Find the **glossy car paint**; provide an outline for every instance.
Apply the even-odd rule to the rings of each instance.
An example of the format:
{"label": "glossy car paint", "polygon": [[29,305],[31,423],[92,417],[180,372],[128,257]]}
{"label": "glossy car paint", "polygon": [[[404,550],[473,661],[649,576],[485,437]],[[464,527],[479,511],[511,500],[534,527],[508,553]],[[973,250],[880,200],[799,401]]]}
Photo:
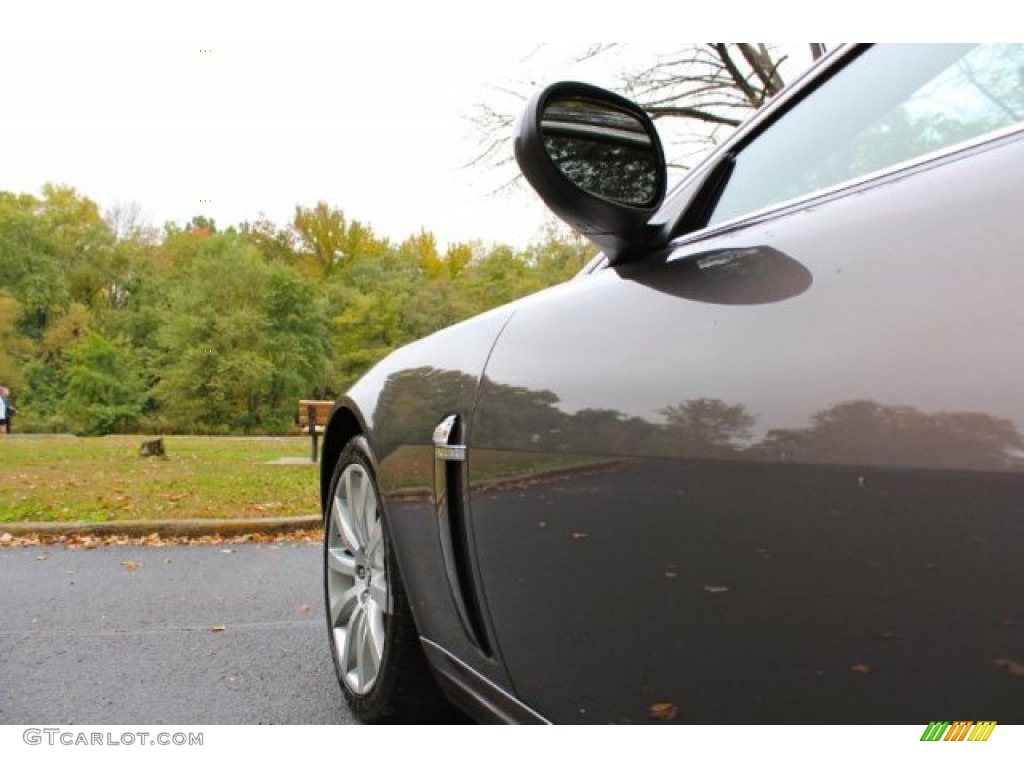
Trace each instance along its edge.
{"label": "glossy car paint", "polygon": [[[506,688],[510,686],[502,665],[472,642],[459,617],[440,538],[440,499],[435,485],[432,437],[435,427],[449,414],[466,417],[472,412],[477,386],[493,343],[512,311],[510,307],[496,310],[435,334],[394,353],[361,379],[340,403],[327,430],[322,466],[325,475],[348,438],[357,433],[366,435],[372,451],[376,474],[386,506],[386,520],[400,563],[400,567],[419,632],[487,678]],[[358,421],[345,417],[353,413]]]}
{"label": "glossy car paint", "polygon": [[[355,430],[368,434],[413,612],[431,657],[449,684],[474,693],[461,701],[483,717],[568,722],[652,722],[671,712],[673,722],[926,722],[944,711],[1012,723],[1024,715],[1019,676],[1024,638],[1021,584],[1024,382],[1021,237],[1024,179],[1005,170],[1024,163],[1024,139],[1013,134],[783,209],[685,238],[642,262],[599,271],[418,342],[385,360],[353,389],[327,430],[324,469]],[[444,551],[451,473],[434,461],[432,429],[450,413],[461,416],[470,457],[456,471],[467,549],[456,585]],[[477,603],[479,638],[457,607],[468,595]]]}
{"label": "glossy car paint", "polygon": [[654,705],[671,702],[682,722],[920,722],[930,710],[976,711],[1004,723],[1024,716],[1019,679],[1010,674],[1024,644],[1021,584],[1024,350],[1017,341],[1024,317],[1020,233],[1024,179],[1000,170],[1024,162],[1024,141],[1016,139],[680,246],[652,263],[599,273],[515,313],[491,355],[475,415],[472,449],[498,464],[529,455],[538,474],[474,489],[472,507],[480,573],[502,654],[518,696],[555,722],[647,722]]}

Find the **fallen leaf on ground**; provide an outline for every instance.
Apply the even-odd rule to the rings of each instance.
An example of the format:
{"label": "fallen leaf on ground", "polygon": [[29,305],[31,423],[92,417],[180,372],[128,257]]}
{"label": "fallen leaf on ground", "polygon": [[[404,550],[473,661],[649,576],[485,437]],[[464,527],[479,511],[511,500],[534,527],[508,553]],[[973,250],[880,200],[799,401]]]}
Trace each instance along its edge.
{"label": "fallen leaf on ground", "polygon": [[866,674],[870,672],[870,666],[862,663],[858,663],[850,667],[850,671],[855,672],[862,674]]}
{"label": "fallen leaf on ground", "polygon": [[137,561],[129,560],[125,560],[120,562],[122,569],[126,571],[134,571],[139,567],[139,563]]}
{"label": "fallen leaf on ground", "polygon": [[218,632],[223,632],[227,629],[225,625],[214,625],[209,627],[209,631],[217,633]]}
{"label": "fallen leaf on ground", "polygon": [[677,706],[670,702],[654,703],[649,709],[649,713],[651,717],[661,720],[668,721],[674,720],[677,716],[679,711]]}
{"label": "fallen leaf on ground", "polygon": [[298,611],[301,614],[306,614],[310,612],[311,609],[308,603],[304,603],[299,606]]}
{"label": "fallen leaf on ground", "polygon": [[1004,667],[1009,675],[1016,677],[1024,677],[1024,663],[1017,662],[1007,659],[997,659],[992,662],[998,666]]}
{"label": "fallen leaf on ground", "polygon": [[161,536],[155,533],[144,536],[130,536],[110,534],[96,535],[75,533],[65,534],[27,534],[15,536],[7,532],[0,534],[0,548],[9,548],[63,545],[65,549],[95,549],[101,546],[141,546],[162,547],[174,545],[197,546],[250,543],[279,545],[283,543],[321,543],[323,531],[318,527],[296,531],[240,534],[229,536]]}

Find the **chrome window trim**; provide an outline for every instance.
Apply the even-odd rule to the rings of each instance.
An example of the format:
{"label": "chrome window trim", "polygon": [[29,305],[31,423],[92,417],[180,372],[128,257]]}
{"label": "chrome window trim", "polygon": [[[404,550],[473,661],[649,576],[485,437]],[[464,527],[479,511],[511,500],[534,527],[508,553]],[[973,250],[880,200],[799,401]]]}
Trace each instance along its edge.
{"label": "chrome window trim", "polygon": [[986,144],[994,144],[1015,134],[1024,134],[1024,121],[961,142],[866,174],[861,175],[827,187],[737,216],[704,228],[684,234],[669,243],[672,248],[742,228],[792,209],[799,209],[822,199],[835,196],[865,186],[869,186],[890,176],[901,176],[916,169],[959,154],[967,153]]}

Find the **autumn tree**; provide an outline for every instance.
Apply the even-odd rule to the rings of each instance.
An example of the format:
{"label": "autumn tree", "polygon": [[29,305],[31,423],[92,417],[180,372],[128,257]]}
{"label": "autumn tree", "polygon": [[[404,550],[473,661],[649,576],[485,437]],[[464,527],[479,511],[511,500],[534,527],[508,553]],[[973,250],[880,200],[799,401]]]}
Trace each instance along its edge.
{"label": "autumn tree", "polygon": [[379,253],[386,246],[386,242],[377,239],[371,227],[356,220],[349,221],[341,210],[331,207],[325,202],[321,201],[312,208],[297,207],[291,224],[295,252],[311,273],[323,280],[329,280],[340,267],[360,255]]}
{"label": "autumn tree", "polygon": [[267,221],[223,227],[203,216],[157,229],[144,224],[136,206],[118,207],[105,215],[97,205],[71,188],[50,184],[39,195],[0,193],[0,262],[4,271],[0,293],[0,381],[16,390],[21,430],[97,433],[130,431],[273,432],[289,429],[299,397],[335,397],[390,350],[507,301],[569,278],[593,256],[593,246],[554,227],[526,250],[477,242],[441,244],[427,228],[394,245],[326,203],[296,210],[296,218],[283,228]]}

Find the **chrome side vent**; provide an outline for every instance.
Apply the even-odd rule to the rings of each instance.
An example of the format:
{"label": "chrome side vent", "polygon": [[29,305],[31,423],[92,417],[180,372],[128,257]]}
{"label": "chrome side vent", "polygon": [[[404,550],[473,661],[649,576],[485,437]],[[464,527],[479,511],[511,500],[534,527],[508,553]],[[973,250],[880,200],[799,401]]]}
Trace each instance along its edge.
{"label": "chrome side vent", "polygon": [[464,462],[466,458],[466,446],[461,444],[453,444],[449,442],[457,428],[458,420],[458,415],[450,415],[440,422],[435,429],[433,435],[433,440],[435,459],[441,461],[451,461]]}
{"label": "chrome side vent", "polygon": [[461,443],[463,429],[458,415],[449,415],[438,424],[433,433],[435,461],[435,501],[441,548],[451,594],[457,613],[469,639],[486,654],[490,654],[471,558],[469,523],[466,512],[466,446]]}

